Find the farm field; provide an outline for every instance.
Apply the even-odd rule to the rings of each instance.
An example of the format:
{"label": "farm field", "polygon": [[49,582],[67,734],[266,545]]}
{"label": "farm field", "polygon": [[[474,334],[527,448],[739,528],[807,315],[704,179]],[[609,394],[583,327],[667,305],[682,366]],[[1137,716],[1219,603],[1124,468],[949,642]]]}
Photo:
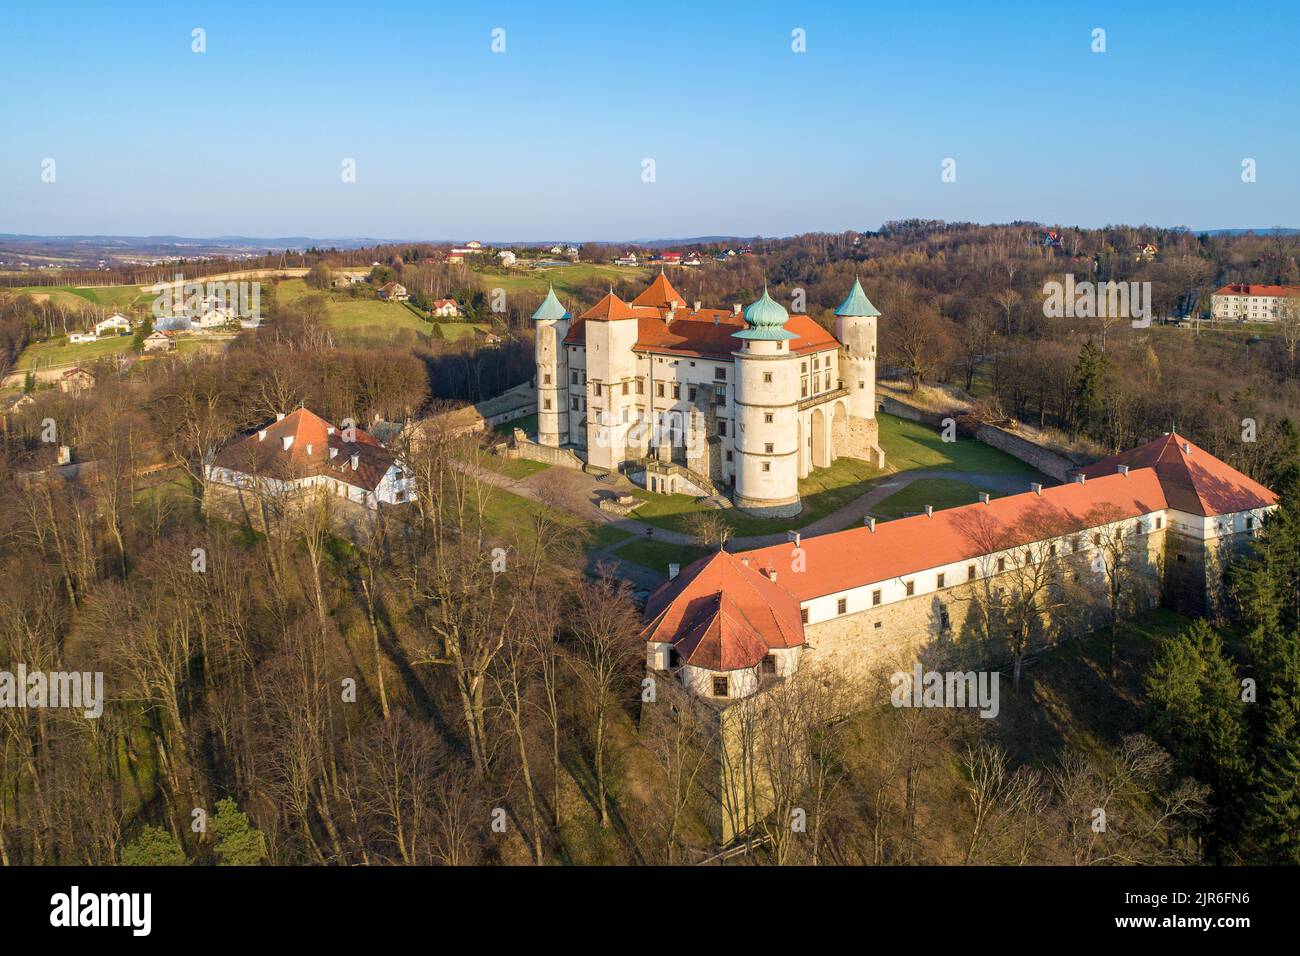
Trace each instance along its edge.
{"label": "farm field", "polygon": [[309,288],[301,278],[281,280],[275,285],[277,301],[281,303],[294,303],[309,295],[320,295],[326,298],[328,321],[340,344],[367,342],[386,339],[394,340],[408,332],[418,336],[437,335],[446,340],[455,340],[476,334],[474,330],[487,327],[480,324],[461,322],[433,322],[424,320],[404,304],[365,298],[355,298],[330,290],[319,291]]}
{"label": "farm field", "polygon": [[147,287],[136,285],[116,285],[97,287],[52,286],[27,286],[18,288],[12,291],[31,295],[39,301],[50,301],[69,308],[97,307],[103,309],[130,310],[134,305],[147,303],[152,297]]}
{"label": "farm field", "polygon": [[514,272],[504,275],[478,273],[477,277],[484,291],[502,287],[508,293],[532,293],[540,296],[546,293],[549,286],[554,285],[557,294],[562,298],[576,295],[595,280],[606,284],[626,282],[638,288],[648,283],[653,271],[646,267],[627,267],[598,264],[579,263],[575,265]]}

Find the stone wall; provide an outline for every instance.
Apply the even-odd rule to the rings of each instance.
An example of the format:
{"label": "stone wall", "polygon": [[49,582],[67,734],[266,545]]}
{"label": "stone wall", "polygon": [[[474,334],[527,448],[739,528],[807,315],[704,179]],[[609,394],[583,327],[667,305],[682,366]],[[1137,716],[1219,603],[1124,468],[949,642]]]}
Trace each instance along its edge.
{"label": "stone wall", "polygon": [[521,458],[558,466],[583,470],[585,463],[571,448],[561,448],[539,444],[528,439],[522,429],[514,429],[513,441],[502,452],[507,458]]}
{"label": "stone wall", "polygon": [[832,446],[835,457],[849,457],[866,461],[879,468],[883,468],[885,464],[884,453],[879,444],[879,424],[877,420],[851,417],[832,419]]}
{"label": "stone wall", "polygon": [[1072,471],[1086,462],[1082,460],[1076,461],[1065,455],[1047,448],[1017,433],[996,425],[980,424],[975,427],[973,436],[980,441],[1013,456],[1044,474],[1063,482],[1067,481]]}
{"label": "stone wall", "polygon": [[[984,589],[998,580],[996,576],[971,583],[965,582],[937,591],[810,625],[805,627],[805,662],[829,666],[853,678],[867,679],[880,669],[907,670],[919,659],[927,668],[969,667],[1007,662],[1011,655],[1005,647],[986,647],[979,621]],[[1079,637],[1105,622],[1106,594],[1100,575],[1086,568],[1091,550],[1075,558],[1062,559],[1062,579],[1069,592],[1068,602],[1051,624],[1056,640]],[[1163,562],[1165,531],[1161,530],[1146,534],[1147,552],[1139,558],[1142,586],[1133,611],[1154,607],[1159,599]],[[943,626],[944,611],[949,625]]]}

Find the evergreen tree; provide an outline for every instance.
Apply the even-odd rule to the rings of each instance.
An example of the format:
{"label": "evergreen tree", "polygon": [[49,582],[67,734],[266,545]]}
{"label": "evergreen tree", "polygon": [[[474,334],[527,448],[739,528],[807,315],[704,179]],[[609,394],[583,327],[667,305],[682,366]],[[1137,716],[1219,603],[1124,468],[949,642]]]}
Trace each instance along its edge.
{"label": "evergreen tree", "polygon": [[187,865],[188,861],[180,844],[172,834],[163,828],[151,825],[145,825],[135,840],[122,848],[122,864],[126,866],[180,866]]}
{"label": "evergreen tree", "polygon": [[144,345],[144,341],[154,330],[153,322],[151,317],[147,316],[142,320],[141,324],[134,334],[132,346],[134,351],[139,352],[143,350]]}
{"label": "evergreen tree", "polygon": [[257,865],[265,861],[267,853],[263,834],[251,825],[246,814],[239,811],[233,798],[225,798],[217,803],[217,811],[208,825],[215,841],[215,851],[220,865],[237,866],[248,866]]}
{"label": "evergreen tree", "polygon": [[1080,432],[1087,432],[1101,417],[1104,406],[1104,383],[1106,375],[1107,360],[1090,337],[1082,348],[1074,369],[1074,399],[1075,407],[1073,429],[1076,435]]}

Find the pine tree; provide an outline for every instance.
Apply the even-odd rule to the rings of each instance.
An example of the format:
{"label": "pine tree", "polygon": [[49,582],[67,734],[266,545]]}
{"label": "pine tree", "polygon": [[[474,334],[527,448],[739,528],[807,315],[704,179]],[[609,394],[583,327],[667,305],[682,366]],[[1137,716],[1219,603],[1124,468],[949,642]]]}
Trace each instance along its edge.
{"label": "pine tree", "polygon": [[1074,370],[1074,389],[1075,409],[1073,430],[1076,435],[1081,432],[1088,432],[1091,426],[1100,419],[1104,406],[1104,382],[1108,362],[1090,337],[1082,348]]}
{"label": "pine tree", "polygon": [[188,861],[179,842],[168,830],[152,825],[145,825],[136,839],[122,848],[122,864],[126,866],[180,866],[187,865]]}
{"label": "pine tree", "polygon": [[263,834],[250,824],[247,815],[240,811],[233,799],[227,798],[217,802],[217,811],[210,821],[209,828],[215,840],[215,851],[220,865],[237,866],[247,866],[258,865],[265,861],[267,853]]}

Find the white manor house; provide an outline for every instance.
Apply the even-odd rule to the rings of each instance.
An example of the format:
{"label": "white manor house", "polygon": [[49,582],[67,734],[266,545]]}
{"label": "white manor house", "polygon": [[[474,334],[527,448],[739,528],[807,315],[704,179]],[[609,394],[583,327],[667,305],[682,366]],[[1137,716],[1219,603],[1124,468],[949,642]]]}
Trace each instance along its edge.
{"label": "white manor house", "polygon": [[705,309],[698,300],[690,307],[662,273],[629,304],[611,292],[575,319],[551,290],[535,313],[538,444],[571,451],[589,467],[623,473],[653,492],[711,495],[728,489],[737,507],[764,516],[793,516],[801,511],[798,480],[844,455],[884,465],[875,416],[876,321],[879,315],[857,281],[837,311],[834,336],[806,314],[791,314],[766,293],[746,308]]}

